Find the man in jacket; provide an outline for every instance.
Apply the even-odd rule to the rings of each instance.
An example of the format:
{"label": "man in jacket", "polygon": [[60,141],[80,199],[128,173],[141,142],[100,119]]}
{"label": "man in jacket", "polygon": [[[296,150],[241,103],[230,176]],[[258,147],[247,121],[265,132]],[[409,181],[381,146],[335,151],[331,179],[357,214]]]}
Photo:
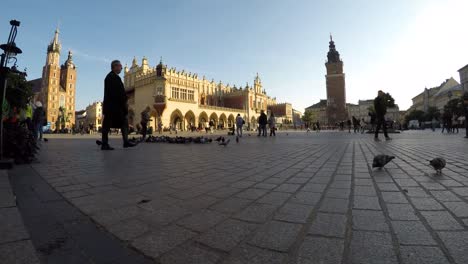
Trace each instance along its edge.
{"label": "man in jacket", "polygon": [[376,119],[375,140],[379,140],[378,138],[378,134],[381,126],[386,140],[390,140],[390,137],[388,136],[385,121],[385,115],[387,111],[387,99],[385,94],[383,91],[379,90],[378,92],[378,96],[374,99],[374,106],[376,117]]}
{"label": "man in jacket", "polygon": [[266,127],[268,121],[267,116],[264,111],[265,110],[261,110],[261,113],[259,119],[259,131],[258,136],[264,135],[262,136],[266,137],[267,136]]}
{"label": "man in jacket", "polygon": [[122,133],[123,141],[123,147],[126,148],[135,146],[135,144],[128,141],[128,123],[127,116],[128,112],[127,99],[124,86],[119,75],[122,70],[122,66],[119,60],[114,60],[111,64],[111,72],[106,76],[105,81],[103,107],[103,113],[104,117],[102,129],[102,143],[101,150],[114,150],[108,143],[108,135],[110,128],[120,128]]}
{"label": "man in jacket", "polygon": [[238,136],[242,137],[242,129],[245,122],[239,113],[236,118],[237,135]]}

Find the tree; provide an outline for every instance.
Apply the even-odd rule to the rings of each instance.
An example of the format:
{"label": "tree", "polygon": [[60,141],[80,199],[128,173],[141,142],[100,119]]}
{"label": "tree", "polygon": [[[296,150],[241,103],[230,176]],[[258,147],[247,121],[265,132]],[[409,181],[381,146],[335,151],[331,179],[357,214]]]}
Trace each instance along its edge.
{"label": "tree", "polygon": [[316,113],[313,111],[309,109],[305,111],[301,119],[308,127],[316,118]]}
{"label": "tree", "polygon": [[439,120],[439,119],[441,115],[440,111],[437,107],[431,106],[430,106],[425,114],[425,121],[431,121],[433,119]]}
{"label": "tree", "polygon": [[425,112],[420,110],[413,110],[407,114],[405,118],[406,123],[407,123],[411,120],[418,120],[420,122],[424,121],[425,116]]}
{"label": "tree", "polygon": [[7,88],[6,92],[5,97],[11,109],[15,109],[20,110],[25,109],[31,99],[33,95],[32,88],[31,84],[26,81],[25,75],[13,73],[9,73],[7,77]]}
{"label": "tree", "polygon": [[69,121],[70,113],[66,113],[66,111],[64,107],[59,107],[59,113],[58,117],[56,121],[56,129],[60,130],[66,127],[66,123],[70,122]]}
{"label": "tree", "polygon": [[462,98],[456,98],[447,102],[447,103],[444,107],[444,113],[446,113],[450,115],[451,116],[455,115],[457,117],[464,115],[463,102]]}

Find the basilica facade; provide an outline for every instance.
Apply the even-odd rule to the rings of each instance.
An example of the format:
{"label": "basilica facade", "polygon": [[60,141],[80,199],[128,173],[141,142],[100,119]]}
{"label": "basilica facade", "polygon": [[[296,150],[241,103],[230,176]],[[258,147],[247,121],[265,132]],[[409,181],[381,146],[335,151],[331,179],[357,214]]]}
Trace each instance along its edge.
{"label": "basilica facade", "polygon": [[263,88],[261,80],[258,74],[254,77],[253,86],[238,87],[208,79],[204,76],[200,77],[196,74],[182,70],[178,71],[174,68],[169,68],[161,61],[154,67],[150,66],[147,58],[143,58],[140,66],[134,58],[130,67],[124,66],[124,83],[128,98],[129,110],[129,124],[135,126],[140,122],[141,113],[148,105],[151,109],[152,122],[148,125],[156,128],[160,121],[165,129],[171,127],[181,130],[187,130],[191,127],[204,128],[208,122],[212,121],[215,127],[226,128],[232,127],[238,114],[242,116],[248,128],[256,128],[261,109],[267,112],[268,106],[276,104],[276,98],[269,97]]}

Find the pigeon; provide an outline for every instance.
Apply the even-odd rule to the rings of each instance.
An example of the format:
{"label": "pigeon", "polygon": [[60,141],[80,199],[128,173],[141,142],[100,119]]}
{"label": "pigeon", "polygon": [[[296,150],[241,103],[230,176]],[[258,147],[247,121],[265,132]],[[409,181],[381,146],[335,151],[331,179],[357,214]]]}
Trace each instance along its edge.
{"label": "pigeon", "polygon": [[437,174],[441,174],[441,170],[446,166],[446,162],[445,159],[441,158],[440,156],[429,161],[431,166],[436,170]]}
{"label": "pigeon", "polygon": [[102,144],[102,141],[98,140],[96,140],[96,144],[99,146],[103,145]]}
{"label": "pigeon", "polygon": [[215,141],[220,142],[223,138],[224,137],[220,136],[219,137],[215,139]]}
{"label": "pigeon", "polygon": [[226,146],[229,144],[230,140],[229,138],[228,140],[224,142],[220,142],[219,145]]}
{"label": "pigeon", "polygon": [[236,136],[236,143],[239,143],[239,138],[240,137]]}
{"label": "pigeon", "polygon": [[373,168],[377,167],[381,169],[382,168],[393,159],[395,158],[394,156],[382,155],[378,155],[374,157],[372,167]]}
{"label": "pigeon", "polygon": [[45,141],[43,142],[48,142],[48,139],[46,138],[42,139]]}

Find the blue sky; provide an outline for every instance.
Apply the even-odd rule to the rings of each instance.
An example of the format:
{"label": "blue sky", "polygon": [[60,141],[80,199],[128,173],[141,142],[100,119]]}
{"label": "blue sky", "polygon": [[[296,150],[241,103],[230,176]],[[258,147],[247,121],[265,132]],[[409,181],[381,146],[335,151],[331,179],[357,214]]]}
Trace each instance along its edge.
{"label": "blue sky", "polygon": [[3,14],[0,20],[0,42],[7,42],[10,18],[21,21],[16,43],[24,52],[17,58],[20,68],[27,67],[29,79],[39,78],[46,58],[46,47],[52,38],[56,25],[60,27],[62,48],[61,63],[66,59],[67,50],[72,50],[78,71],[76,108],[81,109],[93,101],[102,99],[104,78],[109,70],[109,64],[112,58],[130,64],[134,55],[141,64],[141,57],[146,56],[153,67],[158,63],[161,55],[165,64],[227,83],[245,86],[246,82],[252,83],[254,76],[258,72],[269,95],[276,97],[279,102],[291,102],[294,108],[300,110],[326,97],[325,82],[325,63],[330,31],[342,58],[346,77],[347,101],[355,104],[360,99],[375,98],[376,91],[382,89],[393,94],[402,110],[411,106],[411,99],[426,87],[434,87],[450,77],[459,80],[457,70],[468,63],[468,39],[465,20],[468,1],[460,0],[396,0],[392,1],[376,0],[313,1],[307,0],[253,0],[223,1],[217,0],[175,1],[40,1],[27,0],[12,2],[10,6],[1,9]]}

